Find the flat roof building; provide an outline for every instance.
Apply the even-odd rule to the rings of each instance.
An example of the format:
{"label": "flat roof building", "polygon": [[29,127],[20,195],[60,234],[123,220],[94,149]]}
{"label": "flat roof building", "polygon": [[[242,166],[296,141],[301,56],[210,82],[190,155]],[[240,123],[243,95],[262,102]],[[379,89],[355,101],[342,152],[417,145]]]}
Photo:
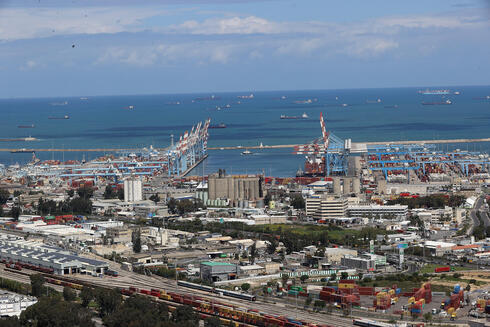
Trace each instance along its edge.
{"label": "flat roof building", "polygon": [[13,239],[8,237],[4,234],[0,234],[0,259],[8,261],[17,262],[34,265],[44,268],[52,268],[55,274],[62,275],[76,273],[102,273],[109,268],[106,262],[83,257],[76,255],[57,247],[47,246],[41,243],[37,242],[26,241],[22,238]]}
{"label": "flat roof building", "polygon": [[230,263],[209,261],[205,261],[200,263],[200,279],[207,280],[213,282],[219,281],[236,279],[238,275],[238,266]]}
{"label": "flat roof building", "polygon": [[313,196],[306,199],[306,215],[312,217],[317,220],[345,217],[347,211],[348,205],[348,201],[346,198],[340,197],[329,196],[325,194],[318,196]]}

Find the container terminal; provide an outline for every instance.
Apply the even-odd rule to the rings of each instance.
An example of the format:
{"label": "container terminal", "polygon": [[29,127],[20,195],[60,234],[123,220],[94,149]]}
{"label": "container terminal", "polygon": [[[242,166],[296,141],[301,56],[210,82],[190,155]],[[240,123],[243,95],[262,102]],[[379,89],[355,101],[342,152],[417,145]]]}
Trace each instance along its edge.
{"label": "container terminal", "polygon": [[[258,175],[230,175],[224,170],[205,176],[189,176],[189,172],[207,158],[209,120],[199,123],[165,149],[149,148],[124,150],[86,162],[35,159],[26,166],[12,165],[1,168],[0,187],[5,195],[2,208],[6,215],[0,219],[0,270],[3,277],[29,283],[30,274],[43,273],[48,284],[56,288],[69,287],[79,291],[85,287],[117,288],[125,296],[139,294],[172,306],[189,305],[198,313],[253,326],[421,326],[428,314],[446,324],[466,324],[470,318],[476,322],[490,312],[489,279],[490,215],[488,207],[490,178],[488,154],[461,150],[441,151],[428,141],[357,143],[338,137],[328,130],[324,117],[320,114],[318,138],[302,145],[283,145],[305,159],[305,166],[293,177]],[[90,207],[81,209],[73,207],[90,189]],[[140,235],[141,249],[134,248],[133,235]],[[172,277],[161,275],[162,271],[178,271]],[[14,208],[20,208],[16,218]]]}

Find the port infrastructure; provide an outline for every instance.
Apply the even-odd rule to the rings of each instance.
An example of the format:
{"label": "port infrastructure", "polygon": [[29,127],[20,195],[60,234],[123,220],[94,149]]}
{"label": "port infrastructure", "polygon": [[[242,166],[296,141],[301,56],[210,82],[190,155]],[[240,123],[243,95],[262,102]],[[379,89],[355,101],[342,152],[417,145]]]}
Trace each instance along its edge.
{"label": "port infrastructure", "polygon": [[[490,159],[488,155],[475,152],[457,150],[450,152],[436,151],[435,143],[447,143],[445,142],[418,141],[404,142],[390,142],[354,143],[349,139],[342,140],[326,129],[323,113],[320,113],[320,124],[322,136],[309,143],[301,145],[294,145],[294,154],[305,155],[308,162],[323,162],[325,176],[345,176],[348,172],[349,156],[357,156],[362,155],[367,157],[368,168],[373,171],[381,171],[387,179],[391,175],[407,174],[408,179],[410,179],[410,172],[415,172],[420,179],[424,179],[428,171],[427,167],[434,168],[429,165],[438,164],[437,171],[451,171],[466,176],[478,173],[489,174]],[[434,169],[429,169],[431,173]]]}
{"label": "port infrastructure", "polygon": [[126,149],[114,151],[120,156],[116,160],[111,156],[107,156],[85,163],[74,162],[69,164],[52,161],[39,162],[34,156],[34,162],[18,170],[20,175],[35,177],[57,177],[70,180],[74,179],[93,178],[95,184],[99,178],[112,179],[116,182],[125,177],[151,176],[159,174],[166,174],[170,177],[183,177],[207,157],[208,128],[210,123],[210,119],[193,126],[190,132],[186,131],[175,144],[163,149],[157,149],[152,147],[139,149]]}

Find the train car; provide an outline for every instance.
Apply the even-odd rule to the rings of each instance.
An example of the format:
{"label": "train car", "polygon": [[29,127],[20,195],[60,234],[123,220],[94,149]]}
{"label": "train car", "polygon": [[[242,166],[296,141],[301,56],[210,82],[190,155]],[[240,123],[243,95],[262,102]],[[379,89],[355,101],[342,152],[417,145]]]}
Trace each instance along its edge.
{"label": "train car", "polygon": [[247,294],[238,292],[225,290],[219,289],[215,289],[215,293],[216,292],[223,295],[223,296],[227,296],[237,298],[246,300],[251,301],[256,301],[256,296],[254,295]]}
{"label": "train car", "polygon": [[105,275],[116,277],[118,277],[118,272],[113,270],[109,270],[111,269],[105,271]]}

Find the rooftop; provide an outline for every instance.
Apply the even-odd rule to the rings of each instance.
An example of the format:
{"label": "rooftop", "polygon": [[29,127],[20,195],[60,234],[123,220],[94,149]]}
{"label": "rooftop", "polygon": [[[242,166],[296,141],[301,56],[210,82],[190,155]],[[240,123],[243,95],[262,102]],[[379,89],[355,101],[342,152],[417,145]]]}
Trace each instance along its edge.
{"label": "rooftop", "polygon": [[218,262],[204,261],[206,262],[201,262],[202,265],[213,266],[234,266],[233,264],[222,262]]}

